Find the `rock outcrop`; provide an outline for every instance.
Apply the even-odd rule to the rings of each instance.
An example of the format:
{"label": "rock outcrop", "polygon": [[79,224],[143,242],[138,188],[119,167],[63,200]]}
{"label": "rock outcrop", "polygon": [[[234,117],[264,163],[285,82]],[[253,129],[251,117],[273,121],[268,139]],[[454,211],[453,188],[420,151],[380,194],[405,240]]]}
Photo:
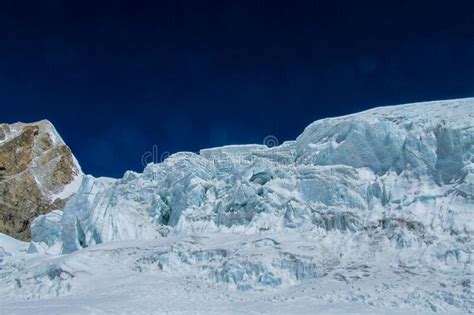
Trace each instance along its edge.
{"label": "rock outcrop", "polygon": [[82,171],[71,151],[58,134],[53,126],[49,121],[44,120],[39,122],[28,124],[20,123],[0,125],[0,232],[7,234],[19,239],[26,240],[30,239],[30,224],[34,218],[41,214],[47,213],[55,209],[62,209],[67,201],[79,188],[82,176]]}

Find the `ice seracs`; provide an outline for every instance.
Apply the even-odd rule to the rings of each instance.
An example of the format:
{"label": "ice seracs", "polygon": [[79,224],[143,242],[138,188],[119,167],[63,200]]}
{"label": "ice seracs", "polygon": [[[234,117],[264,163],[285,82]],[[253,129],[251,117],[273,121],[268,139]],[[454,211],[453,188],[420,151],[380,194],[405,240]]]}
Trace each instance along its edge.
{"label": "ice seracs", "polygon": [[[62,210],[37,218],[32,225],[33,240],[38,252],[69,254],[53,258],[53,274],[62,276],[47,278],[61,295],[69,284],[73,291],[81,274],[98,273],[90,264],[98,264],[112,278],[111,267],[120,260],[120,273],[132,276],[144,273],[158,277],[171,277],[183,285],[204,280],[211,295],[220,296],[221,286],[243,292],[280,292],[289,287],[302,294],[314,294],[316,300],[363,303],[379,307],[396,306],[426,311],[464,312],[474,309],[472,285],[473,266],[474,198],[474,98],[377,108],[353,115],[320,120],[308,126],[297,139],[272,148],[262,145],[229,146],[202,150],[199,154],[185,152],[174,154],[161,163],[148,165],[142,173],[128,172],[120,179],[83,177],[81,187]],[[45,269],[41,275],[25,266],[28,271],[22,279],[45,278]],[[9,279],[12,289],[16,283]]]}
{"label": "ice seracs", "polygon": [[161,237],[166,233],[213,232],[224,230],[253,231],[277,230],[305,225],[355,231],[381,226],[384,221],[421,223],[428,233],[469,233],[473,232],[472,207],[473,120],[473,100],[467,99],[442,102],[423,103],[396,107],[384,107],[349,116],[321,120],[310,125],[297,140],[274,148],[258,145],[231,146],[202,150],[199,155],[192,153],[180,153],[172,156],[162,163],[148,165],[142,174],[129,172],[120,180],[96,179],[89,176],[84,179],[80,192],[65,207],[62,223],[64,251],[68,252],[95,244],[109,241]]}

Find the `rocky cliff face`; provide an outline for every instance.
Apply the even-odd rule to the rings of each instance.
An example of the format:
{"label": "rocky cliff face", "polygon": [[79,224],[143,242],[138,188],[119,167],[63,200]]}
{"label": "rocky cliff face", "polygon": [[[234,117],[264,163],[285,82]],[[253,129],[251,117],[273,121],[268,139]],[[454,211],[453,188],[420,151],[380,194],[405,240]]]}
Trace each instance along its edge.
{"label": "rocky cliff face", "polygon": [[28,124],[20,123],[0,125],[0,232],[25,240],[30,239],[30,222],[39,215],[49,212],[54,209],[62,209],[66,201],[79,187],[82,175],[80,167],[68,146],[63,141],[49,121],[44,121]]}

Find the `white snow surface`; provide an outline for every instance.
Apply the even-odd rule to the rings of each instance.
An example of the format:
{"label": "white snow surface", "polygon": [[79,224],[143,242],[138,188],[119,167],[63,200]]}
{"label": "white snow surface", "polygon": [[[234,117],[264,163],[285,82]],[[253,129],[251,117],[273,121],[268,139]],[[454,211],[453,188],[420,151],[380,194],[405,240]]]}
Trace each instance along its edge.
{"label": "white snow surface", "polygon": [[474,311],[473,277],[474,187],[474,99],[460,99],[377,108],[348,116],[320,120],[308,126],[296,140],[271,148],[259,145],[231,146],[202,150],[200,154],[178,152],[159,164],[149,164],[142,173],[128,172],[120,179],[84,177],[80,188],[63,210],[41,216],[33,222],[30,254],[6,255],[0,265],[0,313],[28,313],[33,306],[40,313],[243,313],[399,314],[430,313],[463,314]]}
{"label": "white snow surface", "polygon": [[25,252],[28,247],[28,243],[26,242],[20,241],[2,233],[0,233],[0,249],[1,247],[0,252],[1,251],[5,254],[16,254],[21,252]]}

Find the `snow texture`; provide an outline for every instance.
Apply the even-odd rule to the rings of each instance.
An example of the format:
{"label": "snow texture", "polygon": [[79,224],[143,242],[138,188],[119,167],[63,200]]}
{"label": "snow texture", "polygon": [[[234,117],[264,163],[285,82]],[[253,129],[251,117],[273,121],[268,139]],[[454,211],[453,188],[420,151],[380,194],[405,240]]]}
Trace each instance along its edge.
{"label": "snow texture", "polygon": [[57,211],[37,218],[32,225],[33,242],[21,261],[13,255],[3,259],[0,293],[0,313],[3,298],[10,299],[3,310],[24,305],[26,298],[49,313],[55,310],[40,301],[47,299],[77,305],[77,313],[134,311],[121,303],[90,302],[98,309],[81,309],[82,301],[96,298],[105,301],[118,300],[135,293],[135,310],[155,312],[252,312],[345,313],[348,306],[355,313],[459,313],[474,312],[473,276],[474,190],[474,98],[378,108],[352,115],[315,121],[297,139],[272,148],[260,145],[229,146],[202,150],[199,154],[178,152],[159,164],[149,164],[142,173],[128,172],[120,179],[84,177],[78,192],[67,204],[63,212]]}

